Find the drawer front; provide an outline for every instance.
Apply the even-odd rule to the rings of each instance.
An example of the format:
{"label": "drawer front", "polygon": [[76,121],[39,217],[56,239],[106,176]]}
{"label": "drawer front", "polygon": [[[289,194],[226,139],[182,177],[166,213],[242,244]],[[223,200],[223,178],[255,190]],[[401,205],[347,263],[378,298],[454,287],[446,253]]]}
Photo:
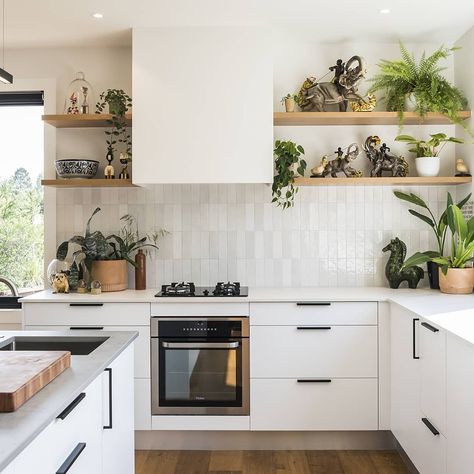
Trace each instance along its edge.
{"label": "drawer front", "polygon": [[286,377],[290,378],[297,377],[377,377],[377,326],[252,326],[250,339],[251,349],[251,377],[264,378]]}
{"label": "drawer front", "polygon": [[166,317],[181,316],[191,316],[189,317],[198,316],[209,317],[222,316],[230,317],[233,316],[249,316],[249,303],[233,302],[229,301],[224,303],[220,302],[206,303],[201,302],[197,305],[196,302],[180,302],[174,302],[170,303],[166,302],[158,303],[151,303],[151,316],[162,316]]}
{"label": "drawer front", "polygon": [[[134,342],[134,377],[139,378],[150,378],[150,326],[103,326],[103,331],[137,331],[139,334],[137,338]],[[58,325],[52,326],[29,325],[24,329],[29,330],[68,331],[71,326],[62,326]],[[92,328],[96,326],[89,326]]]}
{"label": "drawer front", "polygon": [[101,303],[100,300],[91,300],[90,303],[23,303],[24,324],[27,326],[32,325],[61,325],[76,326],[87,325],[91,326],[98,325],[148,325],[150,318],[150,304],[146,303]]}
{"label": "drawer front", "polygon": [[300,383],[295,379],[251,379],[251,430],[282,430],[293,431],[316,430],[378,430],[378,396],[377,379],[333,379],[328,383]]}
{"label": "drawer front", "polygon": [[373,302],[305,302],[283,303],[250,303],[250,325],[287,325],[312,324],[351,325],[377,325],[377,303]]}
{"label": "drawer front", "polygon": [[135,430],[150,430],[152,417],[151,414],[151,383],[150,379],[134,378],[134,424]]}
{"label": "drawer front", "polygon": [[[422,421],[423,415],[420,413],[418,420],[418,428],[416,434],[416,445],[412,447],[412,453],[410,457],[415,466],[421,474],[447,474],[447,443],[444,434],[434,435]],[[453,471],[448,474],[459,474]]]}

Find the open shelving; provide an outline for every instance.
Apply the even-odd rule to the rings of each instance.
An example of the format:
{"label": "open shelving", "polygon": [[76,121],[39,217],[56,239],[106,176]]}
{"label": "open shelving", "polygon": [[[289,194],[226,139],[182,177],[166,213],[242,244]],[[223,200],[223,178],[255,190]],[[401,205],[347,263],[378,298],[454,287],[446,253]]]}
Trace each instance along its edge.
{"label": "open shelving", "polygon": [[371,177],[349,178],[344,177],[332,178],[333,177],[317,178],[300,177],[295,179],[295,184],[299,186],[317,186],[340,185],[402,185],[454,185],[467,184],[472,182],[472,177]]}
{"label": "open shelving", "polygon": [[[375,111],[371,112],[274,112],[274,126],[308,126],[363,125],[398,125],[399,121],[397,112]],[[405,112],[404,117],[404,125],[444,125],[451,124],[450,120],[445,116],[437,113],[429,113],[423,118],[414,112]],[[459,116],[463,119],[467,119],[471,117],[471,111],[462,111]]]}
{"label": "open shelving", "polygon": [[119,188],[136,187],[129,178],[128,180],[122,179],[46,179],[41,181],[41,185],[46,186],[60,188],[90,188],[94,187],[111,188]]}
{"label": "open shelving", "polygon": [[[56,115],[43,115],[42,119],[44,122],[57,128],[102,128],[111,126],[106,122],[111,119],[113,115],[107,114],[58,114]],[[127,122],[127,126],[132,126],[132,114],[126,114],[125,117]]]}

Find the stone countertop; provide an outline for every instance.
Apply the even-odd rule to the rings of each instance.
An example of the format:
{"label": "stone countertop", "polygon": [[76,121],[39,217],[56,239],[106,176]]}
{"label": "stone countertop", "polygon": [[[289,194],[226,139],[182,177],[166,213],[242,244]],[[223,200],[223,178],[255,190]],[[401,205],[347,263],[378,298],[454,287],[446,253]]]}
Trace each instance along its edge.
{"label": "stone countertop", "polygon": [[109,337],[106,341],[88,355],[75,355],[71,357],[71,366],[30,399],[16,411],[12,413],[0,413],[0,471],[2,470],[44,430],[71,402],[78,395],[96,378],[100,375],[107,366],[137,337],[138,333],[130,331],[117,332],[89,331],[74,331],[73,336],[70,332],[50,331],[8,331],[0,332],[0,339],[2,347],[9,339],[15,336],[22,336]]}

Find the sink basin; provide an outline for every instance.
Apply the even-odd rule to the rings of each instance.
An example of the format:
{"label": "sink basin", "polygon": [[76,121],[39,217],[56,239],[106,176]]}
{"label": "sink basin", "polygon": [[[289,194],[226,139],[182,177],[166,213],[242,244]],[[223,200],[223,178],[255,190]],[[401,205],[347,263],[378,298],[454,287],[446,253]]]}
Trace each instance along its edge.
{"label": "sink basin", "polygon": [[5,351],[70,351],[72,355],[88,355],[107,340],[109,337],[77,336],[72,337],[64,336],[16,336],[13,341],[10,341],[2,346],[0,350]]}
{"label": "sink basin", "polygon": [[0,309],[21,309],[22,305],[17,301],[22,297],[20,296],[2,296],[4,295],[0,296]]}

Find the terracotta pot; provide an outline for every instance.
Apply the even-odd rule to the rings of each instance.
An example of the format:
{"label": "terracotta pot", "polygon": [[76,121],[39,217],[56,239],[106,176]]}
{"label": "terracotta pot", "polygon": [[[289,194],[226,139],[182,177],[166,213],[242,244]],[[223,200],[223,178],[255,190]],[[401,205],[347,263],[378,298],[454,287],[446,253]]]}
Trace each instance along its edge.
{"label": "terracotta pot", "polygon": [[291,98],[287,98],[289,99],[285,99],[285,106],[286,112],[294,112],[295,110],[295,99]]}
{"label": "terracotta pot", "polygon": [[444,275],[440,267],[439,272],[439,284],[441,292],[451,294],[469,294],[473,292],[474,284],[474,268],[470,267],[471,268],[449,268],[446,275]]}
{"label": "terracotta pot", "polygon": [[128,288],[128,265],[126,260],[98,260],[92,262],[92,280],[96,280],[100,281],[102,290],[104,292],[122,291]]}

